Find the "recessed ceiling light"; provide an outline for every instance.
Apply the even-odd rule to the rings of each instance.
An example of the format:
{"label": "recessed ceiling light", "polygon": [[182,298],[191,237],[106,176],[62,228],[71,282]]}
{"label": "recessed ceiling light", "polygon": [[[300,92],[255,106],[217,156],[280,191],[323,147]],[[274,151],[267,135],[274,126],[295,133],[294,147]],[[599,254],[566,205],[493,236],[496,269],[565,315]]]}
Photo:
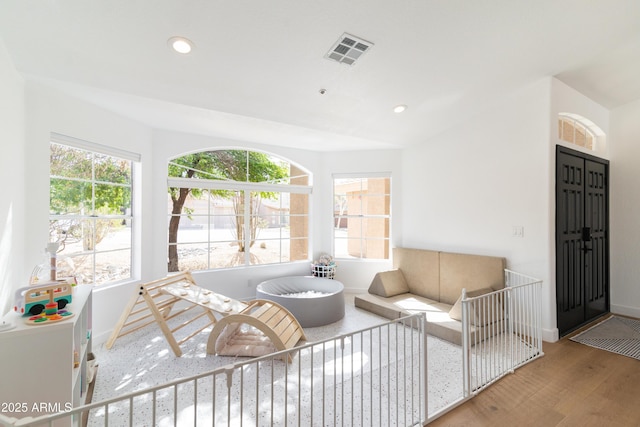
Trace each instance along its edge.
{"label": "recessed ceiling light", "polygon": [[398,105],[394,107],[393,110],[396,113],[400,113],[404,112],[407,108],[407,106],[405,105]]}
{"label": "recessed ceiling light", "polygon": [[194,46],[193,42],[184,37],[177,36],[171,37],[168,41],[168,45],[176,52],[183,54],[187,54],[190,53]]}

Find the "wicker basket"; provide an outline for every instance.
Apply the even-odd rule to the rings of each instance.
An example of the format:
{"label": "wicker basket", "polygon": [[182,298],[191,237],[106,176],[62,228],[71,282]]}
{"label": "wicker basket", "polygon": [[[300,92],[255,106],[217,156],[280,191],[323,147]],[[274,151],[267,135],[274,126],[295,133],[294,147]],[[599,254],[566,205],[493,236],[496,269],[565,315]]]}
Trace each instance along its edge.
{"label": "wicker basket", "polygon": [[311,270],[312,276],[322,278],[334,279],[335,274],[336,266],[335,264],[329,265],[311,264]]}

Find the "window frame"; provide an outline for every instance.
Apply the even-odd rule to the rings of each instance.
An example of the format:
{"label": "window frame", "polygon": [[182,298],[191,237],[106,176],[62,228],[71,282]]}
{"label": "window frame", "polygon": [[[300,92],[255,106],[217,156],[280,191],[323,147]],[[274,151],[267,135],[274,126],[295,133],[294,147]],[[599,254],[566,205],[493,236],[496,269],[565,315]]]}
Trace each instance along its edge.
{"label": "window frame", "polygon": [[[261,263],[251,263],[251,257],[252,253],[250,245],[251,238],[250,227],[250,209],[244,209],[243,218],[244,229],[243,234],[245,247],[250,249],[244,251],[244,263],[241,265],[221,267],[213,267],[208,256],[206,269],[192,271],[211,271],[234,268],[246,268],[302,262],[308,262],[311,258],[311,227],[308,221],[310,215],[312,187],[312,175],[307,169],[288,159],[271,153],[245,148],[218,148],[210,150],[205,150],[200,152],[217,151],[226,151],[230,150],[262,153],[276,158],[305,172],[309,180],[309,185],[289,184],[279,184],[268,182],[237,181],[226,179],[207,179],[199,178],[167,177],[167,188],[195,188],[203,190],[222,190],[243,192],[245,206],[249,206],[249,200],[252,192],[267,192],[294,195],[292,194],[309,195],[307,203],[307,218],[306,237],[296,238],[292,236],[287,237],[290,243],[295,240],[306,239],[306,258],[302,260],[295,260]],[[177,248],[181,244],[179,240],[174,243],[167,242],[167,249],[174,244]],[[195,153],[186,153],[172,158],[169,162],[170,164],[182,156]],[[208,237],[206,244],[210,247],[215,241]],[[209,224],[215,215],[209,212],[205,215],[209,217]],[[175,215],[169,207],[167,219]],[[256,242],[271,240],[256,238]],[[179,216],[189,216],[183,211]],[[181,270],[180,261],[178,257],[178,269]],[[280,259],[282,259],[282,250],[280,246]],[[276,240],[281,241],[285,239],[281,237]],[[289,212],[289,219],[293,215]]]}
{"label": "window frame", "polygon": [[[90,153],[92,160],[92,171],[90,179],[71,179],[80,182],[84,182],[92,186],[92,193],[91,197],[92,209],[90,214],[55,214],[51,212],[51,198],[49,202],[49,210],[48,219],[50,224],[55,221],[68,220],[84,221],[82,220],[101,221],[121,220],[128,222],[130,229],[128,245],[122,248],[101,250],[96,243],[93,249],[85,250],[84,247],[81,252],[62,255],[73,257],[90,255],[91,263],[92,281],[87,283],[100,289],[135,280],[138,275],[136,261],[138,257],[139,248],[137,244],[138,222],[138,177],[141,160],[141,154],[84,140],[52,132],[49,139],[49,155],[51,155],[51,145],[55,144]],[[94,211],[96,193],[95,192],[95,185],[114,185],[115,183],[103,181],[96,179],[94,159],[96,155],[112,157],[118,160],[128,161],[130,165],[130,181],[128,185],[117,184],[117,186],[128,187],[130,192],[130,208],[128,213],[116,214],[100,214]],[[98,255],[116,252],[123,250],[129,250],[128,263],[129,276],[97,284],[96,280],[99,272],[96,268],[96,260]],[[53,175],[49,170],[49,192],[51,192],[51,179],[69,179],[68,177]]]}
{"label": "window frame", "polygon": [[[558,134],[558,139],[564,143],[590,151],[597,151],[597,146],[599,143],[599,139],[604,137],[604,133],[599,127],[589,120],[577,114],[561,112],[557,116]],[[571,139],[565,138],[565,121],[571,128],[572,132]],[[584,131],[584,144],[581,145],[578,141],[577,135],[580,131]],[[590,146],[588,145],[588,141],[590,141]]]}
{"label": "window frame", "polygon": [[[385,261],[391,259],[392,223],[392,201],[393,185],[392,174],[389,172],[372,172],[368,173],[338,173],[332,174],[332,199],[333,203],[332,222],[332,251],[335,259],[354,261]],[[336,180],[345,179],[361,180],[380,178],[388,179],[389,192],[384,194],[388,199],[388,214],[372,214],[342,215],[336,214],[335,204],[337,195],[336,192]],[[388,235],[382,238],[374,237],[360,236],[360,257],[353,256],[344,257],[336,252],[336,241],[338,238],[336,235],[336,224],[344,218],[350,217],[360,219],[386,219],[388,223]],[[386,254],[385,258],[363,256],[363,242],[367,240],[383,240],[386,244],[383,250]],[[348,237],[343,240],[349,241]]]}

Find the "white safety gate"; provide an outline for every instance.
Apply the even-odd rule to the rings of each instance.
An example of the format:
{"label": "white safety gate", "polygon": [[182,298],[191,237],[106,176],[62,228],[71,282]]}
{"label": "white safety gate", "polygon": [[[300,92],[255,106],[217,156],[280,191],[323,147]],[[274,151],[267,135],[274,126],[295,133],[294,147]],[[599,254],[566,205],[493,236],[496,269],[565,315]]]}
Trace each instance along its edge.
{"label": "white safety gate", "polygon": [[[30,422],[23,419],[10,425],[40,425],[45,420],[55,426],[60,419],[81,419],[83,412],[89,412],[89,426],[315,426],[319,425],[372,426],[404,426],[422,424],[426,417],[426,340],[424,315],[414,315],[409,317],[319,342],[312,343],[259,358],[251,359],[195,376],[78,408],[68,413],[42,417]],[[293,362],[287,364],[285,355],[292,355]]]}
{"label": "white safety gate", "polygon": [[505,288],[497,291],[471,298],[466,298],[466,293],[463,289],[462,308],[463,330],[467,331],[463,336],[463,368],[465,397],[477,393],[508,373],[542,355],[541,298],[542,281],[505,269]]}
{"label": "white safety gate", "polygon": [[[540,307],[541,281],[506,270],[506,289],[473,298],[463,298],[463,332],[461,394],[459,400],[434,414],[429,409],[428,395],[429,384],[426,320],[423,314],[416,314],[362,330],[265,356],[240,362],[187,378],[73,409],[69,412],[28,419],[7,418],[0,413],[0,426],[41,426],[80,425],[84,414],[90,426],[403,426],[424,425],[518,367],[542,355]],[[292,355],[293,363],[286,363],[286,355]]]}

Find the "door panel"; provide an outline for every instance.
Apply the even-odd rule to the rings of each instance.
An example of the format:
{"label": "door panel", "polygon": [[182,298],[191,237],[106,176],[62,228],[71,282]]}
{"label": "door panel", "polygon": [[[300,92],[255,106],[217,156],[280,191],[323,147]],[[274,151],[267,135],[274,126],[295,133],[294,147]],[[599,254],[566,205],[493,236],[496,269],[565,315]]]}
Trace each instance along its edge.
{"label": "door panel", "polygon": [[608,165],[606,161],[558,146],[556,153],[556,289],[558,329],[561,335],[571,331],[609,310],[608,189]]}
{"label": "door panel", "polygon": [[[556,227],[558,252],[557,273],[557,295],[558,327],[560,331],[572,328],[584,322],[584,263],[582,247],[582,229],[584,225],[584,193],[583,189],[584,175],[584,160],[569,156],[559,156],[557,162],[557,195],[558,203],[556,207],[557,212]],[[562,286],[558,286],[561,282]]]}
{"label": "door panel", "polygon": [[585,224],[591,228],[591,242],[586,242],[587,248],[592,250],[586,252],[585,266],[586,292],[586,318],[590,319],[608,311],[607,299],[608,257],[607,227],[606,222],[606,166],[586,159],[585,163],[586,173],[586,197]]}

